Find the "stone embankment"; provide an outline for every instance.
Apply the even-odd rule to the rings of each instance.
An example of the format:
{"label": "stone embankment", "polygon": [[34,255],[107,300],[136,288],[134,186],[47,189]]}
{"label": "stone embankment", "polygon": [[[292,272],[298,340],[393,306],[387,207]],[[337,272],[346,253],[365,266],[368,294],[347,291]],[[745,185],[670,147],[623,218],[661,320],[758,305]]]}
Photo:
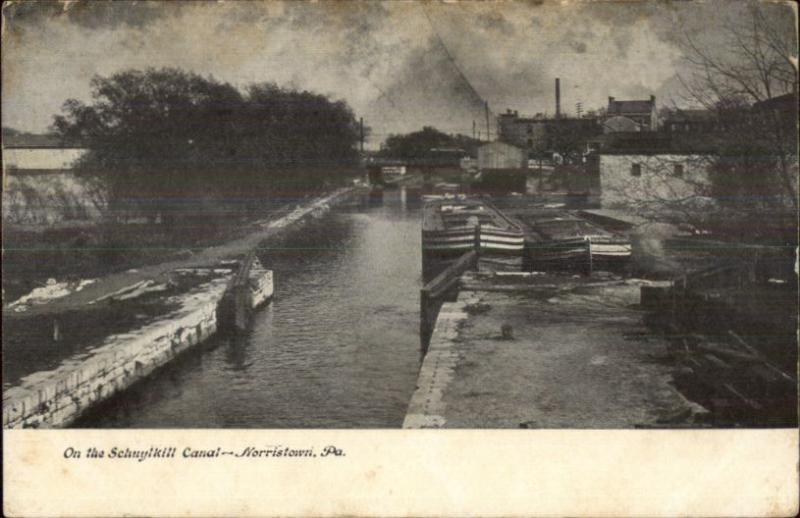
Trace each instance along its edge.
{"label": "stone embankment", "polygon": [[[195,270],[196,274],[211,275],[210,279],[184,293],[165,299],[165,307],[173,308],[166,314],[137,329],[107,337],[101,344],[65,360],[54,370],[29,374],[3,393],[3,428],[53,428],[67,426],[94,405],[131,386],[188,349],[200,343],[215,333],[223,323],[218,317],[221,303],[237,277],[230,268],[239,262],[227,261],[229,267]],[[250,263],[246,277],[245,300],[249,310],[268,302],[274,293],[272,272],[263,268],[257,259]],[[328,196],[316,200],[275,221],[265,222],[264,227],[283,228],[300,223],[310,217],[318,217],[328,211],[333,204],[346,198],[354,189],[341,189]],[[193,275],[193,268],[179,268],[172,272]]]}
{"label": "stone embankment", "polygon": [[148,325],[128,333],[110,336],[84,359],[65,361],[54,371],[34,373],[22,379],[19,385],[5,391],[3,397],[3,424],[5,428],[30,427],[58,427],[67,425],[95,404],[130,386],[190,347],[203,341],[217,331],[217,304],[225,292],[230,278],[228,274],[198,287],[173,301],[179,303],[179,309]]}
{"label": "stone embankment", "polygon": [[82,306],[116,291],[128,288],[137,283],[155,278],[161,284],[174,270],[184,268],[197,268],[218,263],[223,260],[246,255],[265,241],[292,230],[294,226],[310,219],[320,216],[336,205],[350,199],[361,192],[363,187],[356,186],[337,189],[324,197],[320,197],[298,206],[291,212],[279,218],[270,218],[249,223],[247,235],[199,250],[186,251],[186,256],[103,276],[78,290],[76,286],[69,285],[59,297],[50,297],[32,304],[27,304],[23,311],[18,307],[10,307],[4,303],[3,310],[3,319],[21,317],[28,318],[39,315],[54,315],[68,311],[79,310]]}

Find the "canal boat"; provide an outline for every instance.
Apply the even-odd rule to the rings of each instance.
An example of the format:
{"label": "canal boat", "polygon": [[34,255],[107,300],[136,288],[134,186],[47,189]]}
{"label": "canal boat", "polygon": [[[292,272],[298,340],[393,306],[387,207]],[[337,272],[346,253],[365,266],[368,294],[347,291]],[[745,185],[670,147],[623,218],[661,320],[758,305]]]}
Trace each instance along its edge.
{"label": "canal boat", "polygon": [[519,217],[528,230],[525,241],[527,258],[536,266],[547,266],[549,262],[569,267],[576,261],[583,262],[594,261],[606,263],[625,261],[631,258],[631,244],[629,239],[622,235],[610,232],[579,217],[565,212],[543,215],[524,215]]}
{"label": "canal boat", "polygon": [[461,185],[453,183],[440,182],[433,186],[430,192],[422,195],[423,201],[428,202],[438,200],[450,200],[457,199],[462,200],[466,198],[466,195],[461,192]]}
{"label": "canal boat", "polygon": [[468,199],[441,199],[427,202],[423,211],[422,244],[424,253],[428,255],[445,256],[457,256],[474,249],[476,242],[476,227],[479,226],[480,252],[492,255],[517,256],[521,258],[524,248],[524,234],[520,225],[486,202]]}
{"label": "canal boat", "polygon": [[441,200],[451,200],[449,201],[458,200],[466,200],[466,194],[455,194],[447,193],[445,194],[425,194],[421,196],[423,202],[429,202]]}

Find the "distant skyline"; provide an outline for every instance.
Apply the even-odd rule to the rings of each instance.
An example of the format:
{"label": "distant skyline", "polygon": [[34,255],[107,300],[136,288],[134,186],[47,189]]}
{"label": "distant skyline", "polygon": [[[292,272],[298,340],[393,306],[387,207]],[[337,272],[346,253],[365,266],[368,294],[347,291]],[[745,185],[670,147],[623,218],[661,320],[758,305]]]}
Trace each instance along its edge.
{"label": "distant skyline", "polygon": [[[31,2],[4,6],[2,124],[22,131],[45,132],[67,98],[90,101],[89,81],[96,74],[105,76],[124,69],[172,66],[211,76],[239,87],[264,80],[344,99],[372,130],[370,146],[374,148],[390,134],[416,130],[427,124],[449,133],[471,134],[473,119],[485,137],[484,100],[495,115],[509,109],[528,115],[554,112],[554,78],[561,78],[562,110],[572,115],[579,101],[584,111],[605,107],[609,95],[620,99],[657,97],[659,106],[682,105],[680,75],[686,72],[679,43],[686,33],[710,50],[721,46],[720,23],[743,16],[747,2],[480,2],[389,2],[363,1],[320,3],[244,2],[122,2],[62,3]],[[788,30],[793,30],[795,11],[787,4],[769,4],[770,15],[783,19]]]}

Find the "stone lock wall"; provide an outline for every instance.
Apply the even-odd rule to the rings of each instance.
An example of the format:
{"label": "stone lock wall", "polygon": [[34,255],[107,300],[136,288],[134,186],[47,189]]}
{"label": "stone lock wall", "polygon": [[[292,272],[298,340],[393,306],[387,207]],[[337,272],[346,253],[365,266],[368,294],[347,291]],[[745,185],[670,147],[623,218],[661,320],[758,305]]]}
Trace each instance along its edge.
{"label": "stone lock wall", "polygon": [[[86,358],[65,360],[56,370],[35,373],[23,378],[19,384],[3,392],[3,428],[51,428],[67,426],[92,406],[127,388],[182,352],[206,339],[217,331],[219,306],[228,289],[232,275],[228,275],[195,288],[187,294],[175,297],[169,301],[179,302],[181,308],[133,332],[110,336]],[[270,228],[287,227],[303,220],[329,211],[332,204],[342,200],[357,190],[352,188],[342,188],[305,206],[278,220],[265,224]],[[249,278],[249,306],[255,308],[270,301],[274,291],[272,271],[264,269],[259,262]]]}
{"label": "stone lock wall", "polygon": [[217,303],[226,290],[228,277],[214,280],[180,297],[181,309],[134,332],[111,336],[85,360],[69,360],[53,371],[36,373],[23,379],[21,384],[4,392],[3,401],[3,428],[41,427],[46,428],[65,426],[74,420],[91,406],[130,386],[182,352],[206,339],[217,330]]}
{"label": "stone lock wall", "polygon": [[256,308],[270,301],[274,292],[273,275],[272,271],[264,269],[257,260],[258,265],[252,271],[249,279],[249,283],[251,295],[251,304],[252,308]]}

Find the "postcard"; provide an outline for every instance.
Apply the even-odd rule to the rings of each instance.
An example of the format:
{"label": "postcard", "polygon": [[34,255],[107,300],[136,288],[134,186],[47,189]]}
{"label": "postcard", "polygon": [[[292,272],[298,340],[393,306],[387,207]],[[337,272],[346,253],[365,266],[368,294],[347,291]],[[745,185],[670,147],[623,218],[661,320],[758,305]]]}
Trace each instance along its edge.
{"label": "postcard", "polygon": [[794,3],[761,1],[372,1],[26,1],[4,3],[2,33],[2,157],[4,512],[10,516],[795,516],[798,509],[798,11]]}

